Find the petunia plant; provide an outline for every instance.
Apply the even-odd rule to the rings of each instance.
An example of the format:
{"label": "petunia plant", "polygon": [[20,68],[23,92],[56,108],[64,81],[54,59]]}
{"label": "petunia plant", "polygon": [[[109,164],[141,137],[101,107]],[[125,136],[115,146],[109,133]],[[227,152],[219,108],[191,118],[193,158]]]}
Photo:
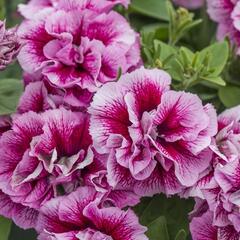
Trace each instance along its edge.
{"label": "petunia plant", "polygon": [[240,240],[240,235],[240,61],[240,1],[236,0],[34,0],[0,0],[0,218],[0,240],[154,240]]}

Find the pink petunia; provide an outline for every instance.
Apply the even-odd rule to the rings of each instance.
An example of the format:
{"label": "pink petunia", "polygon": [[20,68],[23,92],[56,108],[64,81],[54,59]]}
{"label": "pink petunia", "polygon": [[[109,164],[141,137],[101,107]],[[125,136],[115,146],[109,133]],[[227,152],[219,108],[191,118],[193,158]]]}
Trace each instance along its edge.
{"label": "pink petunia", "polygon": [[27,229],[36,227],[37,217],[38,219],[38,214],[39,214],[37,210],[24,206],[18,203],[14,203],[10,198],[10,197],[5,194],[1,191],[0,192],[0,215],[11,219],[20,227],[24,229]]}
{"label": "pink petunia", "polygon": [[31,111],[38,113],[43,112],[46,110],[57,108],[58,105],[61,105],[62,100],[62,96],[60,94],[58,95],[51,94],[50,88],[49,90],[46,85],[43,81],[36,81],[38,82],[33,82],[28,84],[25,89],[25,90],[19,101],[17,112],[21,114]]}
{"label": "pink petunia", "polygon": [[209,210],[199,216],[195,217],[194,217],[190,224],[190,230],[192,235],[192,239],[195,240],[239,240],[240,236],[240,234],[234,229],[232,225],[230,225],[222,227],[218,227],[214,225],[213,220],[213,213]]}
{"label": "pink petunia", "polygon": [[39,17],[44,12],[48,13],[55,9],[63,9],[68,10],[72,8],[74,8],[80,11],[87,9],[90,10],[94,11],[98,13],[107,12],[111,10],[112,8],[118,4],[122,4],[123,6],[127,7],[130,1],[128,0],[100,0],[102,1],[96,0],[80,0],[82,1],[76,0],[31,0],[26,4],[20,4],[18,5],[18,9],[22,16],[26,18],[27,19],[31,19]]}
{"label": "pink petunia", "polygon": [[139,37],[121,15],[114,11],[99,13],[86,9],[79,12],[74,4],[67,3],[67,10],[66,5],[53,10],[49,13],[40,13],[39,18],[25,20],[19,27],[18,33],[24,44],[19,54],[18,59],[23,69],[28,73],[41,72],[53,86],[65,90],[66,96],[66,100],[74,106],[78,106],[87,101],[97,89],[107,82],[116,80],[120,69],[124,73],[140,64],[140,56]]}
{"label": "pink petunia", "polygon": [[227,162],[231,159],[237,157],[237,159],[240,155],[240,106],[236,106],[221,113],[218,118],[218,133],[215,139],[213,142],[211,147],[216,154],[220,157],[226,162]]}
{"label": "pink petunia", "polygon": [[90,126],[90,132],[94,141],[94,145],[97,151],[110,153],[107,166],[109,183],[113,186],[120,184],[124,188],[132,187],[139,195],[150,195],[161,192],[169,194],[180,192],[184,186],[185,187],[194,185],[198,180],[202,172],[207,169],[210,164],[212,156],[211,152],[208,148],[211,142],[211,137],[215,135],[217,128],[216,115],[215,111],[211,105],[203,106],[199,98],[195,95],[183,92],[169,91],[170,77],[166,72],[159,70],[147,70],[142,68],[130,74],[123,75],[117,83],[109,83],[105,85],[96,93],[89,111],[91,115]]}
{"label": "pink petunia", "polygon": [[240,232],[239,204],[238,200],[240,184],[240,154],[239,149],[240,143],[239,132],[240,134],[239,113],[239,106],[238,106],[231,109],[229,109],[220,114],[218,118],[218,133],[212,141],[210,147],[214,153],[211,164],[206,172],[199,181],[190,191],[186,191],[185,196],[196,196],[207,200],[210,209],[213,213],[213,224],[218,227],[224,227],[229,225],[233,225],[236,231]]}
{"label": "pink petunia", "polygon": [[217,36],[218,40],[222,40],[226,37],[229,37],[232,44],[232,45],[236,46],[236,54],[240,54],[239,48],[240,44],[240,30],[239,26],[240,20],[239,16],[240,8],[240,4],[238,0],[208,0],[207,2],[208,8],[208,12],[212,20],[213,20],[218,23],[217,34]]}
{"label": "pink petunia", "polygon": [[[218,116],[218,132],[211,142],[210,147],[213,153],[212,161],[207,170],[202,173],[200,178],[196,184],[193,187],[185,189],[181,194],[185,197],[195,197],[204,198],[202,191],[207,187],[211,192],[216,190],[215,194],[222,194],[221,189],[215,179],[217,174],[219,170],[224,171],[224,168],[228,168],[234,164],[237,165],[240,157],[240,122],[239,124],[240,116],[240,107],[238,106],[226,110]],[[219,184],[221,185],[222,181],[220,179]],[[224,196],[222,199],[229,198]],[[218,190],[214,188],[218,186]]]}
{"label": "pink petunia", "polygon": [[92,186],[95,188],[97,192],[105,194],[104,198],[103,205],[112,206],[116,206],[120,208],[123,208],[127,206],[134,206],[140,202],[140,196],[134,193],[131,187],[127,188],[123,188],[119,185],[114,186],[114,187],[109,184],[107,177],[107,160],[109,156],[108,154],[98,154],[93,148],[94,158],[93,163],[88,166],[82,173],[82,182],[85,184],[83,185]]}
{"label": "pink petunia", "polygon": [[[84,186],[91,186],[95,188],[97,192],[105,194],[105,198],[103,202],[103,206],[116,206],[122,208],[128,206],[135,206],[141,198],[130,189],[123,189],[118,186],[113,188],[107,181],[107,173],[106,166],[108,154],[97,154],[95,150],[91,147],[92,140],[88,132],[89,122],[89,117],[87,113],[74,112],[62,108],[58,109],[44,111],[38,114],[29,110],[25,113],[15,115],[12,124],[11,130],[5,131],[0,139],[0,188],[4,195],[13,206],[16,206],[16,211],[11,212],[7,215],[7,208],[2,208],[0,214],[12,218],[19,225],[27,228],[32,226],[26,222],[26,225],[20,221],[18,216],[23,211],[32,211],[37,213],[40,207],[51,199],[61,195],[67,195],[75,190]],[[44,106],[43,101],[39,106]],[[32,108],[36,109],[34,104]],[[38,82],[31,84],[38,84]],[[33,105],[25,103],[30,106]]]}
{"label": "pink petunia", "polygon": [[3,134],[0,141],[0,187],[2,191],[10,197],[13,202],[22,204],[22,205],[37,209],[46,201],[61,194],[66,194],[79,187],[81,176],[81,170],[87,167],[93,160],[93,154],[90,146],[91,139],[88,133],[88,116],[82,113],[76,113],[62,109],[51,110],[47,111],[40,115],[30,111],[22,115],[18,116],[13,120],[12,129]]}
{"label": "pink petunia", "polygon": [[226,226],[230,224],[233,225],[236,231],[240,232],[239,205],[238,199],[240,183],[239,179],[240,165],[239,159],[231,161],[225,165],[218,164],[215,169],[214,178],[211,183],[206,185],[202,191],[203,191],[204,196],[208,203],[210,209],[213,213],[213,219],[214,225],[221,227]]}
{"label": "pink petunia", "polygon": [[101,195],[96,193],[94,189],[89,187],[83,187],[76,191],[65,197],[59,197],[50,201],[43,206],[38,220],[37,229],[40,234],[38,238],[40,240],[45,240],[54,239],[58,240],[63,239],[80,239],[93,240],[101,239],[138,240],[145,240],[149,239],[144,234],[146,228],[140,225],[136,216],[131,210],[125,212],[116,207],[100,208],[99,203],[101,200]]}
{"label": "pink petunia", "polygon": [[65,106],[65,108],[69,109],[82,111],[86,111],[86,109],[90,104],[92,100],[94,93],[89,92],[89,91],[78,86],[69,89],[59,88],[53,85],[40,73],[36,73],[32,74],[25,73],[23,78],[25,86],[26,84],[25,90],[22,96],[17,110],[21,113],[29,111],[33,111],[38,112],[49,109],[53,109],[60,106]]}

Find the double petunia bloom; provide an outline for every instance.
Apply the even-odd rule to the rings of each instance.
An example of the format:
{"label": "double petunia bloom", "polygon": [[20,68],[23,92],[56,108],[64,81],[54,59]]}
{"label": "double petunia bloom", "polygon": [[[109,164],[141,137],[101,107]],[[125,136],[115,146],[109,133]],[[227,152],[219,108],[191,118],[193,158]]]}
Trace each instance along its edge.
{"label": "double petunia bloom", "polygon": [[[68,103],[76,107],[79,105],[87,105],[91,100],[91,93],[97,92],[97,89],[107,82],[116,80],[120,71],[124,73],[136,67],[140,64],[139,38],[127,22],[119,13],[109,10],[120,1],[69,1],[61,0],[52,3],[51,7],[41,8],[31,2],[26,6],[20,6],[20,9],[23,14],[30,12],[29,8],[36,12],[33,18],[24,20],[18,30],[18,33],[22,40],[23,46],[19,55],[18,59],[23,69],[28,73],[33,74],[39,72],[53,85],[63,90]],[[88,93],[89,98],[81,96]]]}
{"label": "double petunia bloom", "polygon": [[142,68],[130,74],[126,74],[116,83],[109,83],[104,85],[95,95],[89,111],[91,116],[90,125],[90,132],[94,140],[94,147],[98,150],[105,153],[109,153],[109,157],[107,166],[109,182],[114,186],[119,184],[123,187],[131,186],[135,192],[142,196],[151,195],[161,192],[168,194],[179,193],[183,188],[193,186],[197,181],[201,173],[208,168],[210,162],[212,157],[212,152],[208,147],[211,142],[211,137],[217,133],[216,114],[214,108],[210,105],[203,106],[201,100],[195,95],[189,93],[172,91],[170,88],[171,77],[165,72],[160,70],[147,70]]}
{"label": "double petunia bloom", "polygon": [[[19,4],[19,11],[26,18],[17,30],[22,45],[18,59],[25,72],[23,77],[25,90],[20,100],[15,115],[0,118],[1,135],[0,140],[0,214],[11,219],[22,228],[35,228],[38,232],[40,240],[80,240],[147,240],[146,228],[140,224],[135,214],[129,208],[136,205],[142,197],[162,193],[169,195],[178,194],[183,197],[195,197],[196,207],[192,214],[191,231],[194,240],[223,240],[238,239],[240,230],[239,206],[240,138],[240,112],[239,107],[224,111],[217,119],[217,113],[211,104],[204,105],[197,95],[181,91],[171,90],[171,77],[167,72],[157,69],[147,69],[142,66],[140,55],[139,36],[122,16],[112,9],[118,4],[129,5],[127,0],[32,0],[27,4]],[[220,18],[214,11],[223,13],[221,20],[225,22],[236,3],[232,1],[222,1],[226,6],[223,11],[215,1],[209,2],[209,12],[214,19]],[[194,5],[188,7],[197,7],[203,1],[194,1]]]}

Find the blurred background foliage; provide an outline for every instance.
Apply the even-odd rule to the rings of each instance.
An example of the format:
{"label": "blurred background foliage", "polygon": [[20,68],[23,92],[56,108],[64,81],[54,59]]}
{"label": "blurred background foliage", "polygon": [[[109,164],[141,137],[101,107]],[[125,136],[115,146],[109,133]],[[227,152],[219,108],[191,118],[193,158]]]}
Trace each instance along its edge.
{"label": "blurred background foliage", "polygon": [[[216,108],[220,113],[224,108],[234,106],[240,103],[240,60],[234,56],[228,46],[228,41],[218,44],[211,44],[215,42],[215,35],[216,27],[214,23],[210,21],[204,8],[191,14],[183,11],[177,12],[167,7],[166,0],[133,0],[128,10],[117,6],[117,10],[129,20],[131,24],[137,31],[141,33],[142,52],[146,67],[155,67],[162,68],[171,73],[173,77],[173,88],[186,89],[199,95],[204,102],[212,102]],[[188,227],[188,213],[193,207],[193,200],[182,200],[176,197],[169,199],[161,195],[157,195],[152,198],[144,198],[139,205],[134,208],[140,219],[141,223],[147,226],[149,230],[147,234],[151,240],[183,240],[190,239]],[[6,70],[0,73],[0,115],[5,114],[14,110],[17,101],[22,90],[21,83],[21,69],[16,62]],[[36,235],[33,230],[25,231],[20,229],[8,220],[0,217],[0,240],[14,240],[18,239],[31,240],[36,240]],[[1,19],[6,18],[8,27],[10,27],[20,23],[21,17],[17,12],[17,5],[26,1],[23,0],[0,0],[0,13]],[[173,22],[177,14],[180,14],[184,22],[184,28],[180,25]],[[10,109],[1,110],[5,105],[6,100],[10,102]],[[195,72],[195,66],[197,64],[202,68],[201,72]],[[178,71],[172,72],[176,69],[181,69]],[[6,80],[9,83],[6,88]],[[14,81],[19,81],[15,85]],[[7,96],[3,100],[2,96]]]}

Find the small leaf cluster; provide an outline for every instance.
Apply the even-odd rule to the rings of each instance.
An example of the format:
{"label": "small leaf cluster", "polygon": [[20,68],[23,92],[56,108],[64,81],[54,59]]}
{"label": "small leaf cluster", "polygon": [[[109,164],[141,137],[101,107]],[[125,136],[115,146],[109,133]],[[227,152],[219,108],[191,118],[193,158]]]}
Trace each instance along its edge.
{"label": "small leaf cluster", "polygon": [[[226,41],[218,43],[215,43],[206,48],[201,51],[193,52],[189,49],[185,47],[173,47],[161,41],[157,40],[153,40],[152,49],[149,49],[149,40],[148,38],[147,43],[143,43],[143,52],[145,56],[146,62],[146,66],[151,67],[156,67],[168,71],[174,80],[176,81],[174,85],[175,88],[185,90],[190,88],[198,84],[204,84],[207,82],[213,85],[224,86],[226,85],[225,81],[222,79],[221,74],[228,60],[229,53],[229,49],[228,44]],[[144,39],[143,37],[143,42],[147,40]],[[145,48],[146,45],[148,48]]]}

